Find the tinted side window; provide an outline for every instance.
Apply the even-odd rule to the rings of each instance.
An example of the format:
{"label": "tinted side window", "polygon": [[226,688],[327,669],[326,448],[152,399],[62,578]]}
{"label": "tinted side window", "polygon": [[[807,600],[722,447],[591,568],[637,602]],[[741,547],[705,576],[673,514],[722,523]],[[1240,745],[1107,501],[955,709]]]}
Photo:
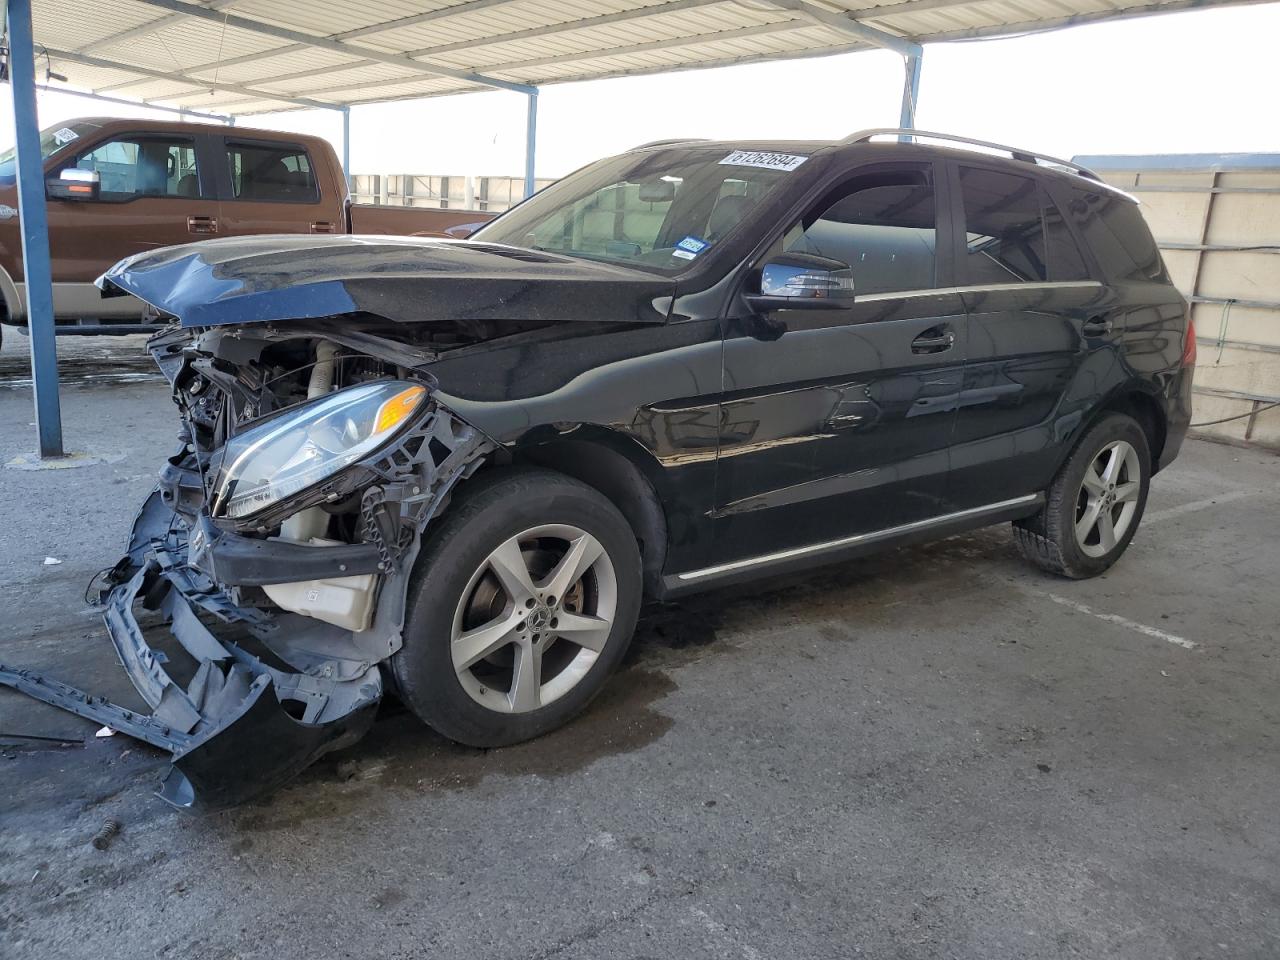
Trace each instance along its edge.
{"label": "tinted side window", "polygon": [[965,219],[966,243],[965,274],[970,284],[999,284],[1048,280],[1044,222],[1038,184],[1032,179],[980,168],[960,167],[960,177]]}
{"label": "tinted side window", "polygon": [[1052,201],[1044,197],[1044,207],[1049,281],[1080,281],[1092,279],[1081,252],[1071,232],[1063,215]]}
{"label": "tinted side window", "polygon": [[1164,280],[1166,275],[1158,249],[1137,205],[1123,198],[1107,194],[1076,190],[1072,194],[1069,212],[1087,243],[1094,252],[1108,278],[1114,280]]}
{"label": "tinted side window", "polygon": [[120,201],[141,197],[196,197],[200,194],[194,142],[138,137],[112,139],[78,156],[69,166],[100,173],[100,199],[107,201]]}
{"label": "tinted side window", "polygon": [[858,294],[929,289],[936,285],[936,230],[935,197],[929,170],[923,168],[862,175],[844,187],[834,199],[827,198],[786,233],[783,250],[816,254],[847,263],[853,268]]}
{"label": "tinted side window", "polygon": [[319,200],[319,193],[311,163],[305,150],[298,147],[227,142],[227,154],[230,170],[233,195],[236,199],[275,202],[315,202]]}

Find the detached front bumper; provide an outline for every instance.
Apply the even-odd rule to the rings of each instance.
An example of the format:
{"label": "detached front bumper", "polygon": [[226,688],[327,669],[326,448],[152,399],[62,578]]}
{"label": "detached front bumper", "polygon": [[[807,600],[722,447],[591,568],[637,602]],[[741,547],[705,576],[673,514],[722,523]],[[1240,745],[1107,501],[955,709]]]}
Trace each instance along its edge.
{"label": "detached front bumper", "polygon": [[[384,688],[377,664],[324,655],[325,640],[337,640],[333,627],[304,618],[238,605],[223,587],[188,560],[187,528],[155,492],[137,517],[129,552],[118,567],[129,578],[109,588],[103,599],[104,621],[123,668],[154,712],[147,717],[29,672],[0,666],[0,683],[171,752],[173,763],[158,792],[162,799],[182,809],[214,809],[238,804],[279,786],[327,752],[355,743],[370,727]],[[226,558],[249,579],[262,568],[263,556],[244,557],[245,546],[234,539],[226,541]],[[182,648],[168,652],[147,642],[147,633],[164,626]],[[353,560],[349,550],[331,558],[334,564]],[[302,653],[309,640],[320,652]],[[185,683],[174,678],[182,667]]]}
{"label": "detached front bumper", "polygon": [[[182,809],[227,807],[261,794],[290,779],[324,753],[352,744],[368,730],[384,690],[380,666],[402,646],[408,583],[423,531],[446,502],[455,485],[473,473],[496,444],[433,402],[422,421],[372,458],[354,466],[333,485],[342,496],[360,495],[360,542],[317,546],[244,535],[216,526],[205,513],[199,475],[181,454],[170,461],[136,518],[127,551],[97,592],[110,638],[129,677],[153,712],[145,716],[31,672],[0,665],[0,683],[171,752],[173,764],[160,789],[161,798]],[[345,579],[370,583],[372,611],[367,628],[357,630],[283,608],[269,599],[273,585],[284,584],[319,593]],[[289,509],[307,509],[324,498],[317,493]]]}

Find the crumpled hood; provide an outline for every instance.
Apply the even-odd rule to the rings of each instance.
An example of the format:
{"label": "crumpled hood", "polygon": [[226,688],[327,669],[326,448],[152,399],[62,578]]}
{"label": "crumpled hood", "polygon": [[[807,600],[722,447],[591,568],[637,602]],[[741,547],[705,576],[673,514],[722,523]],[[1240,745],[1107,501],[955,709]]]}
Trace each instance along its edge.
{"label": "crumpled hood", "polygon": [[508,246],[478,242],[377,236],[266,235],[212,239],[139,254],[120,261],[96,281],[105,296],[132,294],[189,327],[316,318],[363,312],[406,323],[450,319],[568,321],[664,322],[675,287],[673,281],[621,267]]}

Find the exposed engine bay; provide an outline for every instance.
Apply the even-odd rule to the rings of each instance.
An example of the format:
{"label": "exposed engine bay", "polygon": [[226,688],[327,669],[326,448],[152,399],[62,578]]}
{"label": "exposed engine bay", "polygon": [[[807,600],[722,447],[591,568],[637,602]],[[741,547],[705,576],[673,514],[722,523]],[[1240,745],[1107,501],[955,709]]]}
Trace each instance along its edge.
{"label": "exposed engine bay", "polygon": [[[133,295],[177,322],[149,340],[149,350],[169,382],[183,422],[179,448],[164,464],[157,487],[138,512],[125,556],[90,586],[122,664],[153,713],[144,716],[29,671],[0,665],[0,683],[173,752],[173,762],[160,796],[183,809],[226,806],[269,790],[330,750],[349,744],[367,730],[383,691],[389,660],[402,648],[408,586],[428,526],[446,509],[455,487],[487,463],[507,464],[512,430],[497,441],[440,401],[465,402],[468,416],[499,411],[499,427],[528,426],[528,416],[504,380],[517,374],[489,362],[495,350],[519,366],[523,349],[604,326],[620,329],[665,323],[674,290],[673,280],[606,264],[495,244],[393,237],[268,235],[216,239],[139,253],[112,266],[96,283],[105,296]],[[440,389],[431,371],[450,366],[462,393]]]}
{"label": "exposed engine bay", "polygon": [[[398,324],[395,339],[381,335],[376,319],[357,325],[333,320],[247,327],[171,328],[153,338],[148,347],[172,386],[183,424],[180,447],[162,469],[159,483],[137,515],[125,557],[90,586],[122,663],[154,712],[147,718],[32,674],[0,668],[0,681],[173,752],[173,766],[161,788],[162,798],[181,808],[226,806],[271,789],[328,751],[353,743],[368,729],[384,689],[380,664],[401,648],[409,577],[424,529],[444,507],[455,485],[479,468],[496,444],[435,401],[432,378],[418,369],[443,351],[494,336],[481,322],[433,325],[416,344]],[[166,650],[148,641],[159,626],[167,626],[179,647]]]}

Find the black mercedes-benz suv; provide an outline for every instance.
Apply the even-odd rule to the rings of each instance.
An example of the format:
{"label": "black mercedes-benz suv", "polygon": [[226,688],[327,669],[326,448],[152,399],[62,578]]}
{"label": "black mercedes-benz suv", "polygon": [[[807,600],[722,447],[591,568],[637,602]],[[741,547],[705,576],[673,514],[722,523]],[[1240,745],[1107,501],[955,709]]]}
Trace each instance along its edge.
{"label": "black mercedes-benz suv", "polygon": [[[97,585],[114,646],[155,715],[127,715],[25,671],[0,671],[1,680],[171,750],[175,761],[161,794],[180,806],[229,803],[268,787],[364,731],[385,688],[441,733],[469,745],[502,746],[544,733],[582,711],[624,656],[642,603],[1009,520],[1027,557],[1066,577],[1091,577],[1115,563],[1137,532],[1152,475],[1176,456],[1189,420],[1195,335],[1135,201],[1077,166],[1013,148],[893,130],[863,132],[840,142],[657,142],[590,165],[517,206],[465,241],[330,236],[233,238],[170,248],[123,260],[99,281],[105,294],[132,293],[177,320],[150,344],[185,421],[183,441],[139,515],[126,556]],[[169,621],[185,661],[157,654],[139,629],[140,610]]]}

